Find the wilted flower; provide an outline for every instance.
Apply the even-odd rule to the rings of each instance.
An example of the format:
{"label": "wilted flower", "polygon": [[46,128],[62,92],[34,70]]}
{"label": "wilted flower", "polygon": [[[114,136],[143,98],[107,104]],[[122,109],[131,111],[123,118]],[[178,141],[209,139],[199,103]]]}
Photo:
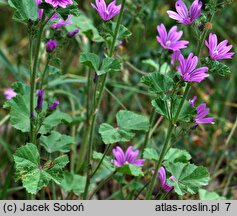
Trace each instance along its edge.
{"label": "wilted flower", "polygon": [[15,97],[17,94],[12,88],[8,88],[8,89],[4,91],[4,95],[7,101],[8,100],[9,100]]}
{"label": "wilted flower", "polygon": [[187,7],[182,0],[178,0],[175,5],[175,7],[177,12],[176,12],[169,10],[167,12],[170,18],[171,18],[178,21],[178,22],[183,24],[188,25],[192,24],[201,14],[202,2],[198,0],[195,0],[192,4],[190,8],[190,11],[188,11]]}
{"label": "wilted flower", "polygon": [[136,159],[139,154],[139,150],[134,150],[132,146],[128,147],[128,148],[124,154],[123,150],[118,146],[117,147],[113,149],[113,153],[115,158],[112,162],[118,167],[120,167],[127,164],[132,164],[142,167],[145,160],[141,159]]}
{"label": "wilted flower", "polygon": [[71,19],[73,15],[68,15],[68,17],[66,21],[62,20],[64,19],[59,19],[57,22],[50,25],[50,28],[55,29],[60,29],[61,27],[69,25],[73,23],[71,20]]}
{"label": "wilted flower", "polygon": [[38,95],[37,104],[37,108],[35,108],[39,111],[41,111],[43,107],[43,103],[44,91],[45,90],[42,89],[38,90]]}
{"label": "wilted flower", "polygon": [[198,82],[198,83],[202,81],[207,77],[210,76],[205,72],[209,71],[207,67],[202,67],[195,69],[198,63],[198,57],[193,55],[193,53],[190,53],[187,59],[184,59],[184,56],[181,54],[179,58],[180,66],[177,67],[177,69],[182,77],[184,81],[191,82]]}
{"label": "wilted flower", "polygon": [[171,64],[174,65],[175,65],[176,61],[180,60],[179,59],[179,55],[180,57],[181,51],[179,50],[175,51],[174,51],[171,56]]}
{"label": "wilted flower", "polygon": [[68,33],[69,38],[70,37],[74,37],[79,31],[80,30],[76,29]]}
{"label": "wilted flower", "polygon": [[232,47],[232,45],[227,46],[228,42],[228,40],[225,40],[220,43],[217,46],[217,36],[214,34],[210,33],[208,41],[205,41],[205,43],[209,50],[209,54],[212,60],[218,60],[227,59],[231,59],[231,57],[236,53],[232,52],[229,52]]}
{"label": "wilted flower", "polygon": [[200,104],[197,108],[196,106],[197,115],[194,119],[194,121],[198,124],[214,124],[214,118],[208,117],[209,118],[205,118],[209,112],[209,108],[206,108],[206,104],[204,103]]}
{"label": "wilted flower", "polygon": [[46,51],[49,53],[53,52],[57,47],[57,40],[54,40],[50,39],[46,44]]}
{"label": "wilted flower", "polygon": [[97,10],[101,18],[105,21],[107,21],[111,19],[115,16],[120,13],[121,7],[121,5],[116,5],[116,0],[112,1],[108,6],[108,8],[104,0],[95,0],[96,4],[96,5],[92,3],[91,4],[92,7]]}
{"label": "wilted flower", "polygon": [[164,24],[161,24],[157,26],[157,31],[158,29],[159,36],[157,36],[157,40],[161,45],[164,49],[176,51],[187,47],[186,45],[190,42],[183,40],[179,41],[180,38],[182,37],[183,33],[182,31],[177,31],[177,26],[173,26],[167,34],[166,28],[165,28]]}
{"label": "wilted flower", "polygon": [[[161,188],[166,192],[171,192],[169,191],[173,190],[174,187],[172,185],[168,184],[166,175],[166,171],[164,167],[160,167],[158,175],[159,183]],[[176,181],[176,180],[174,176],[172,176],[168,179],[172,179],[175,183]],[[154,170],[152,170],[153,175],[154,174]]]}
{"label": "wilted flower", "polygon": [[53,111],[60,103],[57,99],[49,108],[50,111]]}
{"label": "wilted flower", "polygon": [[54,7],[58,7],[59,6],[65,8],[66,8],[67,5],[73,4],[73,1],[71,0],[45,0],[45,2],[50,4]]}

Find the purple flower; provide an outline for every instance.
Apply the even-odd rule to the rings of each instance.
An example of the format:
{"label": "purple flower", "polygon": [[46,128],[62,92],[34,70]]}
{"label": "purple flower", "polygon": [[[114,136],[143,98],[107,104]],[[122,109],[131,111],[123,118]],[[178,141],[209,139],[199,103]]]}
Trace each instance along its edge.
{"label": "purple flower", "polygon": [[50,4],[54,7],[58,7],[59,6],[63,8],[66,8],[67,5],[73,4],[73,1],[71,0],[45,0],[45,2]]}
{"label": "purple flower", "polygon": [[189,104],[193,107],[194,107],[196,99],[197,99],[197,96],[194,96],[192,100],[191,98],[189,101]]}
{"label": "purple flower", "polygon": [[112,150],[114,155],[115,159],[111,161],[116,165],[114,166],[120,167],[127,164],[133,164],[142,167],[145,160],[141,159],[136,159],[139,153],[139,150],[134,150],[132,146],[128,147],[128,148],[124,154],[123,150],[118,146]]}
{"label": "purple flower", "polygon": [[177,26],[173,26],[167,34],[166,28],[165,28],[164,24],[161,24],[157,26],[157,31],[158,29],[159,36],[157,36],[157,40],[161,45],[164,49],[176,51],[187,47],[186,45],[190,42],[183,40],[179,41],[180,38],[182,37],[183,33],[182,31],[177,31]]}
{"label": "purple flower", "polygon": [[214,118],[208,117],[209,118],[205,118],[209,112],[209,108],[206,108],[206,104],[204,103],[200,104],[197,108],[196,106],[197,115],[194,119],[194,121],[198,124],[214,124]]}
{"label": "purple flower", "polygon": [[37,107],[37,110],[40,111],[41,111],[43,107],[43,103],[44,91],[45,90],[41,89],[39,90],[38,91]]}
{"label": "purple flower", "polygon": [[53,52],[57,47],[57,40],[54,40],[50,39],[46,44],[46,51],[49,53]]}
{"label": "purple flower", "polygon": [[179,55],[180,57],[181,51],[179,50],[176,51],[175,50],[171,56],[171,64],[174,65],[175,65],[175,64],[179,59]]}
{"label": "purple flower", "polygon": [[[166,192],[171,192],[169,191],[173,190],[174,187],[172,185],[168,184],[166,176],[166,171],[164,167],[160,167],[158,175],[159,183],[161,188]],[[175,183],[176,181],[176,180],[174,176],[172,176],[168,179],[172,179]],[[154,170],[152,170],[153,175],[154,174]]]}
{"label": "purple flower", "polygon": [[50,28],[55,29],[60,29],[61,27],[69,25],[73,23],[71,20],[71,19],[73,15],[68,15],[68,17],[66,21],[62,20],[64,19],[59,19],[57,22],[50,25]]}
{"label": "purple flower", "polygon": [[60,103],[57,99],[49,108],[50,111],[53,111]]}
{"label": "purple flower", "polygon": [[[43,11],[45,10],[41,9],[38,9],[38,15],[39,19],[42,19]],[[36,4],[37,6],[41,4],[42,2],[42,0],[36,0]]]}
{"label": "purple flower", "polygon": [[15,97],[17,94],[12,88],[8,88],[8,89],[4,91],[4,95],[7,101],[8,100],[9,100]]}
{"label": "purple flower", "polygon": [[68,33],[69,38],[70,37],[74,37],[79,31],[80,30],[76,29]]}
{"label": "purple flower", "polygon": [[175,5],[175,7],[177,12],[172,11],[168,10],[167,12],[170,18],[176,20],[180,23],[187,25],[191,25],[201,14],[202,2],[198,0],[195,0],[192,4],[190,8],[190,11],[188,11],[187,7],[182,0],[178,0]]}
{"label": "purple flower", "polygon": [[209,37],[209,41],[205,41],[205,43],[209,50],[209,54],[212,60],[218,60],[227,59],[231,59],[231,57],[236,53],[232,52],[229,52],[232,47],[232,45],[227,46],[228,42],[228,40],[225,40],[220,43],[217,46],[217,36],[214,34],[210,33]]}
{"label": "purple flower", "polygon": [[197,82],[199,83],[209,76],[206,72],[208,71],[208,68],[206,67],[202,67],[195,69],[198,63],[198,57],[193,55],[193,53],[190,53],[187,59],[184,59],[184,56],[181,54],[179,58],[180,66],[177,67],[177,69],[182,77],[184,81],[191,82]]}
{"label": "purple flower", "polygon": [[96,5],[92,3],[91,4],[92,7],[97,10],[101,18],[105,21],[107,21],[111,19],[115,16],[120,13],[121,7],[121,5],[116,5],[116,0],[112,1],[108,6],[108,8],[104,0],[95,0],[96,4]]}

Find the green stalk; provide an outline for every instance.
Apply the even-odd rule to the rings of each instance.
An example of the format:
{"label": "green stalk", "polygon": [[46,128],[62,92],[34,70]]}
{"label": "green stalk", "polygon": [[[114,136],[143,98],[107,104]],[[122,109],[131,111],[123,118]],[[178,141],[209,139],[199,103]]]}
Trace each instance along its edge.
{"label": "green stalk", "polygon": [[107,145],[107,146],[102,157],[97,166],[90,176],[92,178],[96,173],[100,167],[106,155],[111,149],[112,145],[110,144],[111,145]]}
{"label": "green stalk", "polygon": [[152,113],[150,117],[150,126],[148,131],[147,131],[145,139],[144,144],[142,147],[141,152],[141,156],[143,155],[144,151],[148,144],[148,141],[150,137],[152,127],[154,123],[156,115],[156,112],[154,108],[153,107]]}
{"label": "green stalk", "polygon": [[91,194],[89,197],[89,200],[91,200],[96,193],[111,179],[116,173],[116,171],[115,171],[112,173],[106,178],[101,182],[99,184]]}
{"label": "green stalk", "polygon": [[45,80],[45,78],[47,73],[48,67],[50,60],[50,54],[47,59],[47,60],[43,73],[40,86],[40,88],[41,90],[44,84]]}
{"label": "green stalk", "polygon": [[[34,137],[35,137],[34,119],[33,117],[34,109],[34,100],[35,84],[36,74],[38,66],[39,55],[41,40],[44,26],[42,21],[41,21],[39,33],[38,35],[36,48],[34,61],[33,68],[31,75],[31,81],[30,98],[30,142],[35,143]],[[31,64],[30,67],[31,69]],[[41,19],[43,20],[43,18]]]}
{"label": "green stalk", "polygon": [[[92,118],[90,127],[89,132],[90,130],[89,148],[87,160],[87,178],[86,185],[83,198],[86,199],[87,199],[90,182],[91,162],[92,158],[93,144],[95,127],[95,123],[97,119],[97,116],[98,112],[101,102],[108,74],[107,72],[102,78],[101,84],[98,91],[99,93],[97,98],[96,96],[94,111],[91,118]],[[121,11],[119,15],[113,38],[108,57],[112,57],[115,47],[115,42],[116,44],[117,37],[122,19],[124,9],[126,0],[123,0],[122,3]],[[97,92],[94,93],[97,94]]]}
{"label": "green stalk", "polygon": [[169,147],[169,145],[173,130],[176,123],[178,119],[180,113],[182,109],[184,103],[188,95],[189,90],[190,88],[190,84],[188,83],[185,89],[184,94],[182,100],[179,105],[177,112],[174,118],[174,122],[173,123],[170,121],[167,134],[166,137],[165,142],[162,149],[161,154],[159,158],[158,162],[156,165],[154,173],[152,177],[150,186],[149,187],[148,191],[146,195],[146,199],[149,200],[150,200],[152,193],[154,189],[158,173],[158,172],[160,168],[166,153]]}

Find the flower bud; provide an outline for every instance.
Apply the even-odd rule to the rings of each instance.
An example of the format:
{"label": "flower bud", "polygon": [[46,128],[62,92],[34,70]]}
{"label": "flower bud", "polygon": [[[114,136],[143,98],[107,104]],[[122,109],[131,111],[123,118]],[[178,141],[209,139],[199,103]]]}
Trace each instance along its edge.
{"label": "flower bud", "polygon": [[54,40],[50,39],[46,44],[46,51],[49,53],[53,52],[57,47],[57,40]]}

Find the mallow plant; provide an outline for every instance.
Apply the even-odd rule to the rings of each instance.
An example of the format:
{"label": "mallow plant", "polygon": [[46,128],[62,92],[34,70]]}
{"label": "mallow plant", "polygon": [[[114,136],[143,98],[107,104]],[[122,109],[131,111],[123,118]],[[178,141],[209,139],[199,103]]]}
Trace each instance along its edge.
{"label": "mallow plant", "polygon": [[[152,59],[145,61],[149,66],[154,67],[154,72],[150,73],[141,72],[141,84],[150,98],[150,106],[152,110],[150,116],[127,109],[119,102],[122,107],[112,119],[102,118],[104,110],[110,104],[101,104],[107,91],[118,101],[117,97],[111,93],[107,87],[116,78],[118,73],[125,73],[123,58],[119,49],[122,43],[132,43],[129,23],[124,22],[124,17],[130,13],[127,6],[132,3],[127,0],[116,1],[92,0],[84,9],[80,8],[80,1],[70,0],[7,0],[14,13],[13,19],[24,24],[28,34],[28,58],[27,73],[30,80],[16,82],[4,92],[6,100],[3,107],[9,111],[11,125],[24,135],[24,142],[16,150],[13,156],[15,169],[15,179],[23,185],[29,199],[62,199],[67,198],[96,199],[98,194],[111,180],[117,183],[110,198],[131,199],[170,199],[200,193],[202,187],[207,186],[210,178],[207,168],[193,164],[192,155],[185,149],[180,149],[176,145],[185,135],[195,131],[199,127],[212,127],[216,122],[208,103],[196,96],[195,87],[209,81],[209,77],[229,74],[230,70],[223,60],[233,58],[232,45],[226,40],[221,41],[219,36],[205,24],[213,22],[218,6],[217,2],[212,0],[204,7],[202,1],[196,0],[189,5],[182,0],[177,0],[172,10],[168,10],[166,16],[170,23],[157,23],[157,33],[154,37],[155,45],[149,48],[159,50],[159,63]],[[78,76],[68,77],[66,71],[61,71],[59,54],[63,47],[68,46],[69,42],[75,48],[73,52],[80,53],[80,64],[86,72],[82,80]],[[75,98],[69,91],[57,90],[55,86],[61,87],[66,82],[72,89],[74,81],[83,83],[84,87],[81,91],[81,98]],[[154,131],[158,129],[156,122],[158,115],[165,129],[161,135],[163,143],[155,145],[151,141]],[[60,94],[68,96],[72,109],[71,115],[60,100]],[[89,11],[99,20],[96,27],[89,20]],[[192,44],[186,29],[193,31],[197,44]],[[98,148],[98,135],[103,144],[101,148]],[[133,142],[137,136],[141,140],[140,144]],[[76,113],[82,113],[81,118],[76,118]],[[70,130],[60,130],[64,127]],[[75,42],[81,45],[76,46]]]}

